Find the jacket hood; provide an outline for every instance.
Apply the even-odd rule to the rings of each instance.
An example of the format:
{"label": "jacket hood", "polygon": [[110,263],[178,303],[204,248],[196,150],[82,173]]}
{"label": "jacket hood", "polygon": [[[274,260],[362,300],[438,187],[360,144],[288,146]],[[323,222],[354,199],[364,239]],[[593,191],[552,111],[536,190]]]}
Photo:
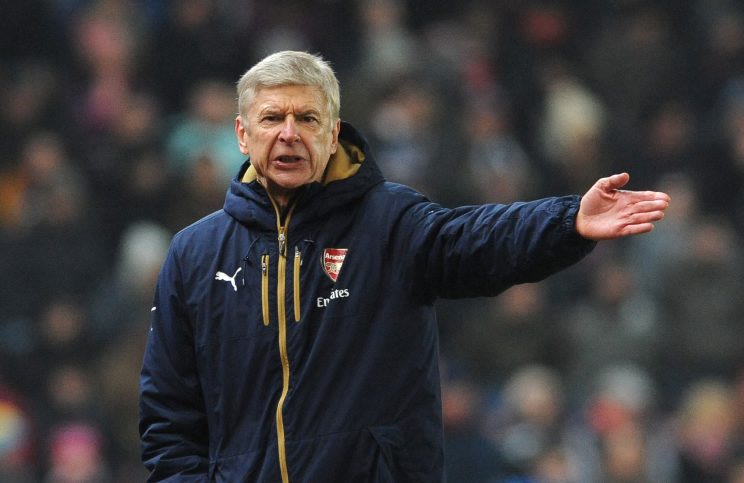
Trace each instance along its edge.
{"label": "jacket hood", "polygon": [[[321,182],[313,182],[301,188],[297,194],[295,211],[298,215],[302,213],[304,218],[316,218],[362,197],[372,187],[385,181],[372,155],[367,140],[350,124],[342,121],[337,152],[331,157]],[[271,229],[276,227],[276,215],[272,202],[263,186],[256,179],[256,173],[249,159],[244,162],[236,176],[232,180],[225,199],[224,209],[227,213],[245,225],[262,227]]]}

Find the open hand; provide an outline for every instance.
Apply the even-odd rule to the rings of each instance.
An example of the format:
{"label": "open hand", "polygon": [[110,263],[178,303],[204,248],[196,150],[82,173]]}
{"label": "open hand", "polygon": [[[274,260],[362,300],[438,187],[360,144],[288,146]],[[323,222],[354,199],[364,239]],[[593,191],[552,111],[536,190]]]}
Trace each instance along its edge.
{"label": "open hand", "polygon": [[625,236],[649,232],[654,228],[653,223],[664,218],[664,211],[670,203],[670,198],[666,193],[650,191],[629,191],[620,189],[627,184],[630,178],[629,174],[623,173],[599,179],[582,198],[576,220],[576,231],[585,238],[597,241],[613,239]]}

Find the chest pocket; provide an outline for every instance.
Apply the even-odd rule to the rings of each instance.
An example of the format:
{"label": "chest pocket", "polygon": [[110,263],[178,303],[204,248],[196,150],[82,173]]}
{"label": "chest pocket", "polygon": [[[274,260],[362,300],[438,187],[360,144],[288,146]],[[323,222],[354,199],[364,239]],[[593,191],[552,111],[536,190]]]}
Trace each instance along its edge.
{"label": "chest pocket", "polygon": [[215,339],[223,343],[235,340],[248,339],[264,335],[269,328],[263,322],[264,307],[277,301],[267,286],[275,284],[276,272],[272,273],[271,261],[277,258],[276,251],[272,252],[267,243],[253,243],[246,255],[236,260],[222,261],[217,262],[210,281],[211,287],[205,300],[200,301],[199,307],[203,307],[201,326],[207,333],[207,339]]}

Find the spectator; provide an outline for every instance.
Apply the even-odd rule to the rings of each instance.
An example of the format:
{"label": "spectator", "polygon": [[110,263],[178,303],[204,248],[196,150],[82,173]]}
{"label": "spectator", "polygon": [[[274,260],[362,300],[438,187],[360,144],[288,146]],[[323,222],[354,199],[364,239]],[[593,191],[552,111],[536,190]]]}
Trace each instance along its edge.
{"label": "spectator", "polygon": [[110,480],[110,475],[104,458],[103,439],[97,428],[84,423],[71,423],[55,428],[50,437],[49,448],[49,469],[44,479],[44,483],[98,483]]}
{"label": "spectator", "polygon": [[579,79],[575,78],[563,63],[549,63],[544,66],[545,96],[540,138],[540,147],[550,166],[562,185],[574,189],[608,169],[601,150],[606,120],[606,109],[601,99],[591,92]]}
{"label": "spectator", "polygon": [[680,468],[679,483],[693,483],[723,481],[735,461],[735,451],[742,435],[736,433],[734,414],[734,401],[731,387],[720,379],[707,379],[703,378],[690,385],[683,395],[678,411],[678,453]]}
{"label": "spectator", "polygon": [[664,359],[668,365],[663,373],[672,393],[677,393],[698,378],[715,376],[733,378],[742,363],[740,341],[744,334],[741,322],[744,318],[744,303],[739,295],[743,289],[744,276],[741,257],[735,248],[739,243],[731,226],[723,221],[708,219],[694,227],[689,240],[689,249],[685,256],[668,271],[661,300],[664,317],[664,338],[667,348]]}
{"label": "spectator", "polygon": [[118,340],[122,334],[129,333],[131,329],[141,329],[147,326],[146,321],[149,315],[151,298],[159,271],[169,244],[170,234],[165,228],[149,222],[131,223],[123,237],[117,259],[112,271],[106,276],[91,299],[91,315],[92,321],[91,334],[98,345],[104,345]]}
{"label": "spectator", "polygon": [[442,395],[443,417],[445,436],[447,442],[446,449],[448,456],[445,463],[447,478],[451,481],[466,481],[474,483],[487,483],[499,481],[503,470],[499,460],[499,455],[484,437],[478,425],[478,415],[480,411],[481,399],[478,388],[473,384],[462,377],[449,371],[443,378]]}
{"label": "spectator", "polygon": [[477,380],[487,383],[502,384],[522,367],[537,364],[549,365],[558,368],[562,368],[565,356],[559,348],[558,320],[553,319],[547,293],[544,285],[535,284],[513,286],[497,298],[476,302],[466,311],[461,311],[462,318],[453,321],[453,326],[442,327],[452,332],[447,343],[452,343],[457,353],[461,353],[463,360],[467,361],[473,376],[477,376]]}
{"label": "spectator", "polygon": [[583,302],[579,301],[563,314],[559,323],[564,332],[570,358],[567,370],[568,383],[574,398],[578,401],[584,400],[597,372],[617,364],[631,363],[646,369],[652,369],[661,340],[660,314],[654,300],[641,291],[630,267],[622,260],[606,260],[597,268],[592,282],[591,295]]}
{"label": "spectator", "polygon": [[167,151],[171,169],[175,172],[190,172],[196,163],[210,163],[221,186],[225,185],[244,159],[241,153],[233,147],[234,141],[234,133],[231,120],[234,116],[234,98],[232,86],[219,81],[205,81],[197,84],[190,94],[189,109],[174,122],[167,136]]}
{"label": "spectator", "polygon": [[34,481],[36,470],[33,463],[36,458],[36,429],[32,417],[16,393],[0,382],[0,481],[5,481],[19,483],[30,483]]}
{"label": "spectator", "polygon": [[643,482],[653,483],[676,482],[677,470],[674,447],[674,435],[666,419],[658,417],[658,395],[654,382],[644,370],[632,364],[620,364],[607,367],[599,372],[593,382],[590,395],[585,401],[584,420],[578,428],[576,441],[582,469],[582,481],[604,481],[616,483]]}
{"label": "spectator", "polygon": [[576,475],[576,469],[571,462],[568,433],[564,431],[566,413],[565,398],[562,381],[556,372],[544,366],[536,365],[528,365],[517,369],[503,387],[502,397],[498,401],[487,420],[486,435],[500,454],[504,465],[502,472],[509,478],[528,478],[541,473],[556,477],[560,474],[566,476],[570,482]]}

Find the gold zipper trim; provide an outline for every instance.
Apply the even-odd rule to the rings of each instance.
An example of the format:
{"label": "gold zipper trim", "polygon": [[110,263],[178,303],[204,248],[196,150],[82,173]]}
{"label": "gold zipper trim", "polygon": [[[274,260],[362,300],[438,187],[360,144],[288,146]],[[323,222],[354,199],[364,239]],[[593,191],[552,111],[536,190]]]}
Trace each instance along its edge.
{"label": "gold zipper trim", "polygon": [[286,319],[284,299],[285,293],[285,285],[284,281],[286,265],[286,257],[280,254],[278,268],[278,295],[277,306],[278,314],[279,342],[280,356],[282,365],[283,381],[282,392],[277,407],[276,414],[279,460],[282,478],[282,483],[289,483],[288,471],[286,457],[285,439],[283,419],[283,405],[288,392],[290,372],[287,350],[286,329]]}
{"label": "gold zipper trim", "polygon": [[294,314],[295,322],[299,322],[301,318],[301,314],[300,310],[301,306],[300,291],[300,278],[301,256],[299,249],[295,247],[293,278],[294,284],[293,283],[294,303]]}
{"label": "gold zipper trim", "polygon": [[264,254],[261,259],[262,281],[261,280],[262,294],[262,307],[263,325],[268,326],[270,321],[269,316],[269,278],[268,274],[269,268],[269,254]]}
{"label": "gold zipper trim", "polygon": [[277,405],[276,414],[277,444],[280,470],[283,483],[289,483],[284,424],[283,419],[283,406],[289,390],[290,372],[287,344],[285,299],[286,293],[286,253],[287,231],[294,208],[294,204],[290,209],[282,226],[281,219],[281,211],[272,198],[277,218],[277,226],[279,250],[279,256],[277,270],[277,302],[278,336],[279,349],[282,368],[283,384],[282,391]]}

